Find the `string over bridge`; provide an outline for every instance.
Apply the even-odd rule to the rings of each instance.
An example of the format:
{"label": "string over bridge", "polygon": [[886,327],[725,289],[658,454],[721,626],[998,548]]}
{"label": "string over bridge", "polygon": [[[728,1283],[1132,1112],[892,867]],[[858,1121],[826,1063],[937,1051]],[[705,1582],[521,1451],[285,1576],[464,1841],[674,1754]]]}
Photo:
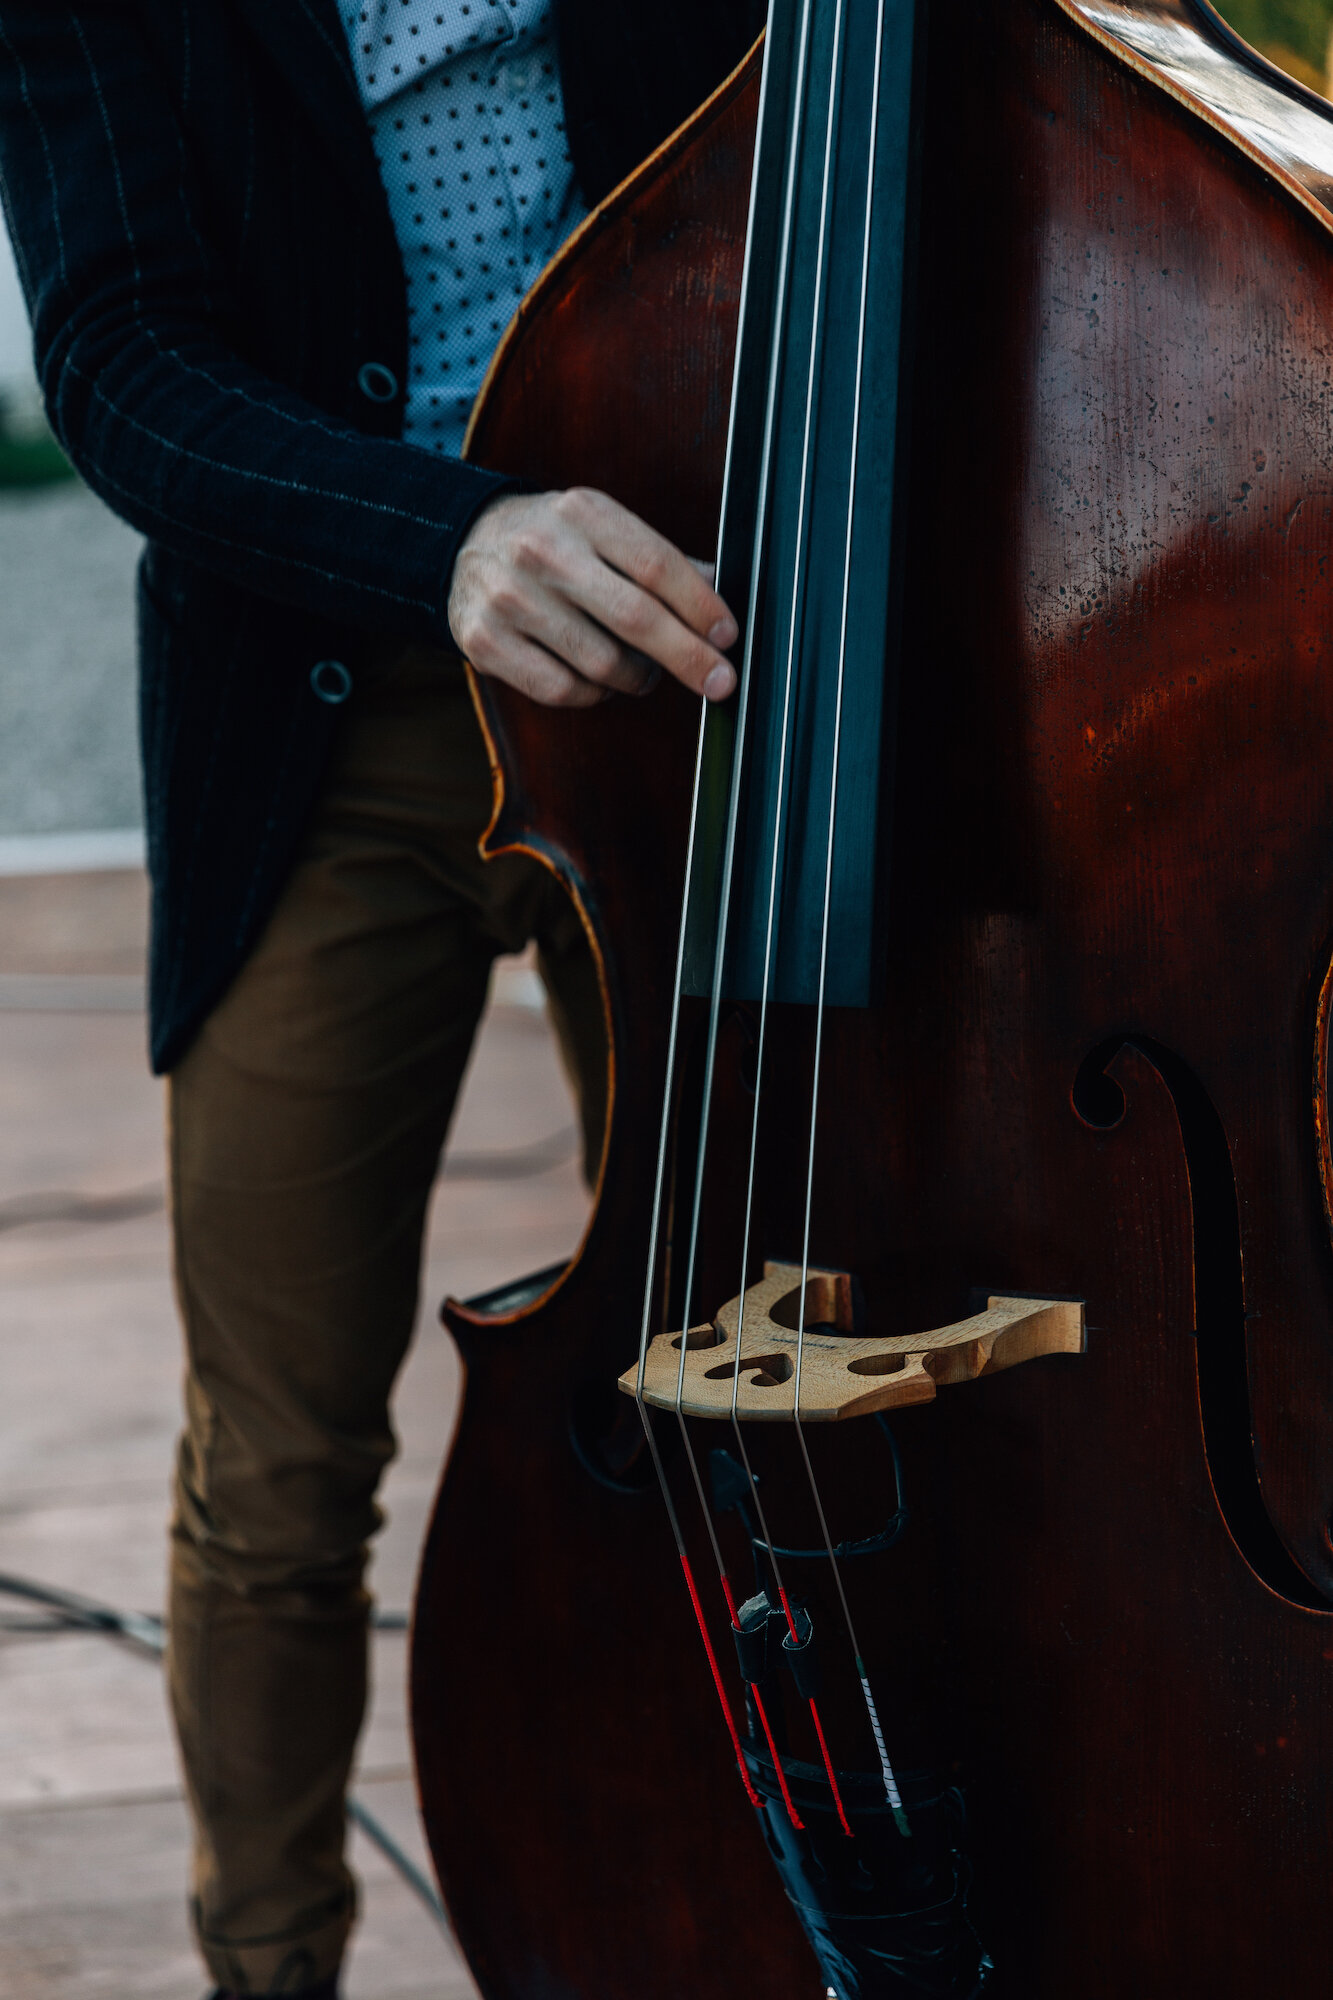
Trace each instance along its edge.
{"label": "string over bridge", "polygon": [[[959,1322],[917,1334],[865,1338],[855,1332],[853,1289],[848,1273],[811,1269],[807,1272],[800,1413],[803,1422],[835,1421],[933,1400],[937,1390],[1050,1354],[1085,1351],[1084,1309],[1081,1301],[990,1295],[985,1309]],[[800,1266],[766,1261],[763,1280],[723,1306],[713,1322],[654,1339],[646,1356],[644,1393],[647,1403],[670,1411],[676,1409],[682,1337],[686,1346],[682,1409],[687,1416],[720,1419],[731,1417],[738,1335],[743,1341],[735,1413],[744,1421],[792,1422],[795,1415],[795,1378],[800,1324]],[[638,1370],[631,1367],[620,1379],[621,1390],[636,1395]]]}

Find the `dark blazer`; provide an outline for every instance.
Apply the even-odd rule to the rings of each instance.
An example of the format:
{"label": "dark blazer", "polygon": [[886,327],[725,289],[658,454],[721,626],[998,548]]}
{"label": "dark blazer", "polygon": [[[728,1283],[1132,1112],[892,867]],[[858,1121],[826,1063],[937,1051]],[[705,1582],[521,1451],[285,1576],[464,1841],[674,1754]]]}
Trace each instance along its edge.
{"label": "dark blazer", "polygon": [[[472,519],[505,482],[400,442],[408,331],[401,262],[334,0],[0,0],[0,189],[33,322],[37,367],[53,429],[89,486],[149,539],[140,574],[141,727],[153,913],[150,994],[153,1066],[170,1068],[238,968],[284,882],[322,774],[339,710],[316,692],[311,670],[332,659],[357,676],[387,639],[448,641],[445,598],[457,548]],[[586,196],[595,201],[678,124],[738,59],[763,22],[764,0],[556,0],[572,155]]]}

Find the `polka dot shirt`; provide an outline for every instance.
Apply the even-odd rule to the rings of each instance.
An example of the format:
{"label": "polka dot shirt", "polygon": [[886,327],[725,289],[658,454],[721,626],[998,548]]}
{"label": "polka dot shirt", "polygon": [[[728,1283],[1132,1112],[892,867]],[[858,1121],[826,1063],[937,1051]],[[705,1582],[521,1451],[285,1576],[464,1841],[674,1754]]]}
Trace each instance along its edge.
{"label": "polka dot shirt", "polygon": [[406,272],[410,361],[403,437],[417,446],[452,455],[459,453],[470,411],[496,347],[522,295],[584,213],[568,155],[551,0],[341,0],[341,11]]}

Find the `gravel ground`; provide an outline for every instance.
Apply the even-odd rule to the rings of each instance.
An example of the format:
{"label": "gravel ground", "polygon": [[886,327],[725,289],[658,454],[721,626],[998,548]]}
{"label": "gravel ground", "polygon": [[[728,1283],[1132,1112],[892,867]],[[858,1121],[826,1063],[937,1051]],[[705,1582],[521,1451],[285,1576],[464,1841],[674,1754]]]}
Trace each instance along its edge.
{"label": "gravel ground", "polygon": [[27,493],[0,493],[0,835],[135,827],[141,822],[135,715],[133,605],[134,569],[141,541],[81,485],[71,483]]}

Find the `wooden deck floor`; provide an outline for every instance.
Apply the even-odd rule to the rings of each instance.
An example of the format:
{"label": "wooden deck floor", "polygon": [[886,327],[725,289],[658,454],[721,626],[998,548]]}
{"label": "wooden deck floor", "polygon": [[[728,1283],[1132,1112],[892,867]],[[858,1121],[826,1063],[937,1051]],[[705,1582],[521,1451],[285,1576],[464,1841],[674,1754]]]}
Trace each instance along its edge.
{"label": "wooden deck floor", "polygon": [[[133,881],[88,877],[0,886],[0,1569],[146,1611],[161,1608],[167,1478],[177,1420],[179,1361],[161,1198],[161,1088],[147,1077],[135,980],[141,900]],[[42,1629],[13,1598],[0,1603],[0,2000],[195,2000],[205,1987],[183,1916],[188,1832],[157,1666],[135,1648],[89,1634]],[[386,1485],[389,1522],[376,1555],[375,1584],[383,1606],[404,1609],[451,1419],[457,1380],[451,1344],[433,1318],[445,1290],[468,1294],[556,1260],[575,1242],[586,1206],[570,1142],[563,1164],[523,1180],[442,1179],[433,1205],[421,1328],[397,1398],[402,1450]],[[528,975],[516,968],[502,974],[470,1074],[450,1151],[471,1155],[526,1145],[572,1126],[572,1109]],[[365,1902],[346,1981],[347,2000],[463,2000],[475,1991],[460,1958],[383,1860],[357,1835],[353,1841]],[[357,1787],[364,1800],[421,1863],[403,1699],[405,1639],[393,1633],[376,1636],[374,1710],[363,1741]],[[118,1220],[32,1220],[34,1195],[130,1196]]]}

